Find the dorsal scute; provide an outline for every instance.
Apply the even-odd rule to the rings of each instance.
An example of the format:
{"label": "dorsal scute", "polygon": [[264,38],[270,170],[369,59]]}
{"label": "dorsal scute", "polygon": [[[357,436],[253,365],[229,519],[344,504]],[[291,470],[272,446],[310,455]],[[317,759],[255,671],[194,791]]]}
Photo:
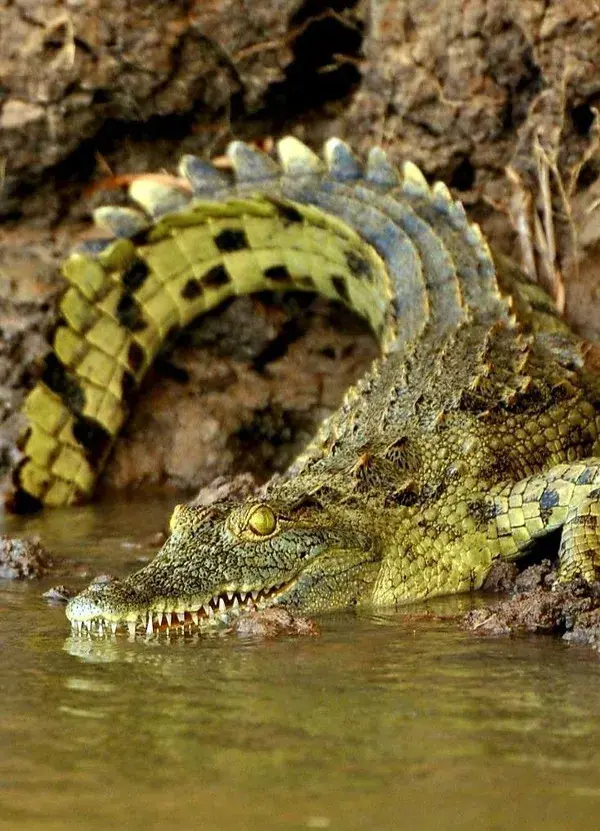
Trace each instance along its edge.
{"label": "dorsal scute", "polygon": [[127,207],[106,205],[96,208],[93,212],[93,218],[95,225],[110,232],[116,237],[122,237],[126,238],[131,237],[149,227],[149,221],[147,217],[139,211],[135,209]]}
{"label": "dorsal scute", "polygon": [[227,155],[231,161],[234,169],[236,181],[241,184],[267,182],[280,176],[281,172],[277,163],[266,154],[241,141],[236,140],[229,143],[227,150]]}
{"label": "dorsal scute", "polygon": [[425,197],[429,198],[430,194],[430,188],[424,175],[418,166],[407,159],[402,166],[402,175],[401,190],[404,195],[421,197]]}
{"label": "dorsal scute", "polygon": [[318,175],[324,172],[325,167],[321,158],[308,147],[296,138],[292,136],[286,136],[277,143],[277,151],[284,174],[291,177],[312,176]]}
{"label": "dorsal scute", "polygon": [[337,138],[331,138],[324,144],[324,156],[330,177],[342,182],[353,181],[363,178],[363,171],[362,166],[355,155],[346,143]]}
{"label": "dorsal scute", "polygon": [[445,183],[438,180],[432,185],[432,201],[436,207],[444,213],[449,213],[454,205],[454,200],[450,191]]}
{"label": "dorsal scute", "polygon": [[129,188],[129,195],[152,219],[157,219],[168,213],[179,211],[190,203],[191,195],[186,189],[175,184],[169,184],[150,177],[145,176],[134,180]]}
{"label": "dorsal scute", "polygon": [[183,177],[189,182],[196,197],[213,198],[229,187],[230,183],[228,177],[209,162],[193,155],[184,155],[179,162],[178,169],[179,175]]}
{"label": "dorsal scute", "polygon": [[369,184],[388,189],[397,188],[400,184],[400,177],[398,169],[391,163],[387,155],[382,148],[375,146],[369,150],[365,178]]}

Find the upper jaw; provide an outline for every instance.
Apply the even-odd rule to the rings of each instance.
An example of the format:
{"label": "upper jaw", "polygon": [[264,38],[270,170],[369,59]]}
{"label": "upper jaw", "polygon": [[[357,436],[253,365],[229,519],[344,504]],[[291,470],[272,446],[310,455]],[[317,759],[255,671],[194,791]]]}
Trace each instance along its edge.
{"label": "upper jaw", "polygon": [[283,603],[293,587],[294,581],[276,583],[270,586],[258,587],[243,583],[238,587],[230,584],[221,588],[212,595],[201,595],[177,599],[173,597],[156,597],[144,600],[142,593],[135,590],[127,582],[115,581],[107,584],[92,586],[68,602],[66,613],[75,634],[92,633],[100,635],[114,634],[121,628],[127,628],[130,635],[178,630],[191,631],[227,624],[243,613]]}

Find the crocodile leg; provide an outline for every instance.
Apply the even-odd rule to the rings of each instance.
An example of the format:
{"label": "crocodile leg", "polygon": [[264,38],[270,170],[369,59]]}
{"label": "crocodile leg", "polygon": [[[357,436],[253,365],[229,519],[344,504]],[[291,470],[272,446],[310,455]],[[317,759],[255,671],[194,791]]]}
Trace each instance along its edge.
{"label": "crocodile leg", "polygon": [[557,465],[543,474],[531,476],[514,484],[504,486],[494,500],[497,513],[494,523],[499,553],[502,558],[515,559],[535,539],[562,527],[562,536],[559,551],[559,580],[565,582],[579,575],[590,582],[597,580],[600,570],[600,457],[591,457],[573,463]]}

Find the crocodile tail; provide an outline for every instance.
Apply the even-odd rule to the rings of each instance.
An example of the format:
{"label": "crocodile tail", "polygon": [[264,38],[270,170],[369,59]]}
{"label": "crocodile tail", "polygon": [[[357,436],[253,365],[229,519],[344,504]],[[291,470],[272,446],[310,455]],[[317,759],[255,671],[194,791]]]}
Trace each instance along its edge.
{"label": "crocodile tail", "polygon": [[393,340],[394,318],[390,280],[381,254],[348,221],[312,204],[310,195],[295,201],[292,193],[298,186],[325,187],[330,180],[351,181],[359,175],[371,187],[385,190],[398,185],[398,175],[381,150],[371,152],[365,173],[343,143],[330,144],[326,163],[292,137],[279,142],[280,163],[240,142],[232,142],[228,151],[234,173],[227,175],[194,156],[184,156],[179,165],[180,181],[158,176],[138,178],[130,187],[130,196],[138,207],[103,207],[94,212],[95,222],[111,237],[84,243],[62,265],[68,286],[59,304],[59,318],[39,380],[22,405],[27,425],[19,443],[23,456],[13,472],[13,489],[7,507],[19,512],[86,501],[91,495],[117,435],[126,420],[139,385],[159,350],[182,328],[229,297],[269,289],[312,290],[349,305],[366,318],[385,345]]}

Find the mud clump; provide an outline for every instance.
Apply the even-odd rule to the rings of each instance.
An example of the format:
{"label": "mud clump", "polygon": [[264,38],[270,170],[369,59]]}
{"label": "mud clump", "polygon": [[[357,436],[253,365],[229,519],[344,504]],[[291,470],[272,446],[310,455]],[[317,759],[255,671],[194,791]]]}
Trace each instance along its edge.
{"label": "mud clump", "polygon": [[[470,611],[463,618],[464,627],[480,635],[501,636],[534,633],[561,635],[569,643],[595,646],[600,652],[600,583],[590,584],[579,578],[563,585],[557,583],[557,564],[544,560],[519,572],[510,564],[500,564],[493,569],[486,581],[484,590],[510,592],[508,596],[485,608]],[[514,573],[512,579],[508,572]]]}
{"label": "mud clump", "polygon": [[19,579],[35,579],[43,576],[52,568],[53,564],[51,557],[41,544],[38,538],[23,538],[11,537],[3,535],[0,539],[0,579],[14,580]]}
{"label": "mud clump", "polygon": [[51,605],[65,605],[70,599],[76,595],[76,591],[70,587],[60,584],[52,587],[43,593],[42,597],[48,601]]}
{"label": "mud clump", "polygon": [[229,630],[242,637],[269,638],[294,635],[303,636],[316,636],[321,634],[317,624],[309,618],[293,615],[285,609],[273,607],[259,611],[249,612],[238,619]]}

